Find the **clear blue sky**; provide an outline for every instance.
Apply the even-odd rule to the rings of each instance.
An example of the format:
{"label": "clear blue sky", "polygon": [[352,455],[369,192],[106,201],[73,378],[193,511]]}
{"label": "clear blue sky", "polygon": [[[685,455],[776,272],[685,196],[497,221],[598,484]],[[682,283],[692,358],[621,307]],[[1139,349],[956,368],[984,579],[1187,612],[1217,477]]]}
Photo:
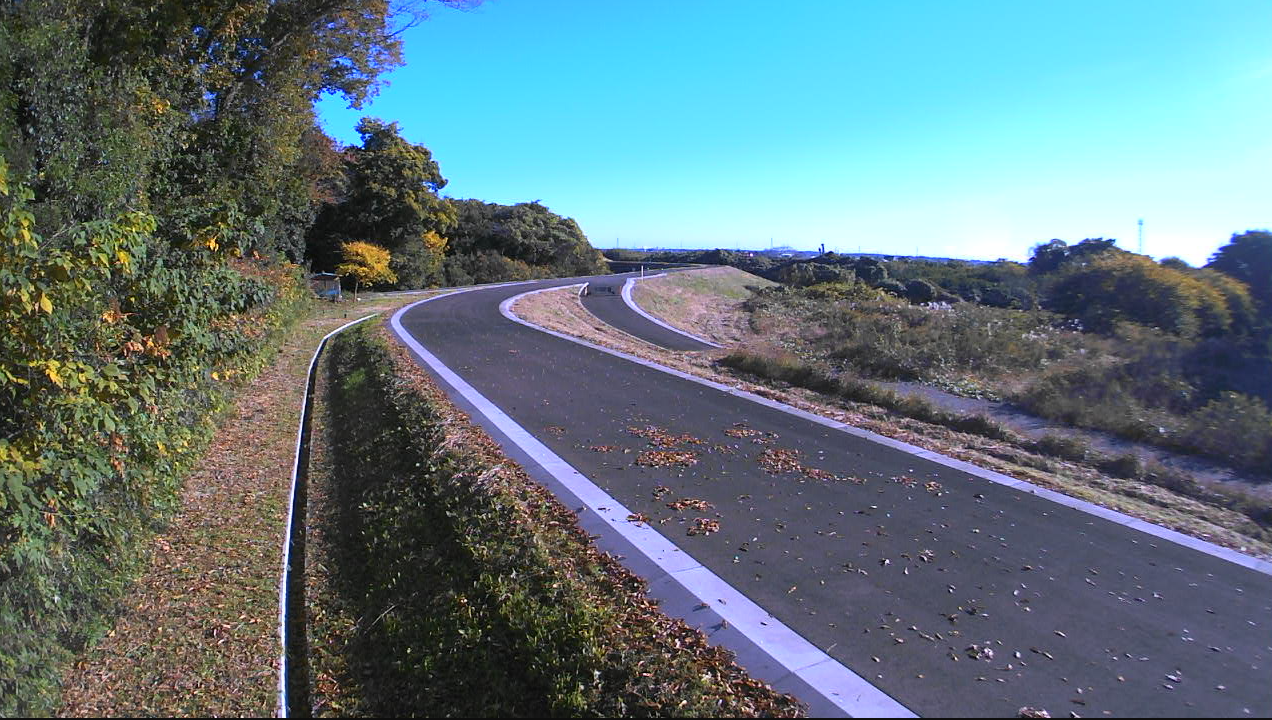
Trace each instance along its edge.
{"label": "clear blue sky", "polygon": [[798,2],[636,0],[489,0],[467,13],[431,5],[431,18],[406,32],[406,65],[388,76],[389,86],[362,111],[331,98],[318,107],[326,130],[344,143],[358,141],[352,127],[363,114],[400,122],[405,138],[430,148],[450,182],[444,194],[507,203],[539,199],[554,211],[575,218],[597,247],[766,247],[772,241],[801,248],[968,257],[1025,259],[1032,244],[1052,238],[1116,237],[1123,249],[1136,250],[1136,219],[1145,218],[1145,252],[1160,258],[1174,254],[1199,265],[1234,233],[1272,224],[1272,0],[998,2],[809,0]]}

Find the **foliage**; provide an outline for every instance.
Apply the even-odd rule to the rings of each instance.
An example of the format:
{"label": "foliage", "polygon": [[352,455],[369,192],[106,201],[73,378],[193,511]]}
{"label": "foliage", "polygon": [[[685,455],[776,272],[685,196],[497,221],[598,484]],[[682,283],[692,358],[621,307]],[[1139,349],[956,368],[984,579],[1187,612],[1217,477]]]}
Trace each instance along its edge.
{"label": "foliage", "polygon": [[[458,259],[446,265],[448,281],[455,285],[467,274],[477,283],[518,278],[520,264],[534,268],[531,275],[564,276],[606,273],[607,269],[600,253],[591,246],[575,221],[555,214],[538,202],[524,203],[508,206],[474,200],[453,200],[452,204],[457,215],[456,224],[449,237],[451,250]],[[510,265],[489,257],[492,251],[512,261]]]}
{"label": "foliage", "polygon": [[364,117],[356,127],[362,139],[362,146],[347,148],[343,160],[343,192],[334,202],[325,205],[310,235],[308,253],[316,268],[333,267],[339,260],[343,243],[358,238],[385,248],[398,257],[398,268],[404,281],[415,283],[406,287],[421,287],[431,280],[440,266],[445,245],[440,239],[454,223],[454,212],[450,204],[438,194],[447,182],[426,146],[411,143],[401,137],[397,124]]}
{"label": "foliage", "polygon": [[393,255],[390,265],[398,287],[413,289],[439,285],[444,282],[443,263],[448,241],[434,231],[427,231],[418,242],[405,242]]}
{"label": "foliage", "polygon": [[1222,459],[1236,466],[1260,468],[1266,473],[1272,473],[1272,414],[1260,399],[1226,390],[1189,416],[1180,442],[1201,453]]}
{"label": "foliage", "polygon": [[[0,622],[6,642],[0,656],[0,712],[7,715],[46,711],[55,694],[56,662],[103,631],[103,616],[137,564],[137,542],[172,509],[184,468],[194,459],[230,381],[256,370],[273,331],[295,314],[307,294],[295,268],[239,261],[227,262],[206,246],[200,251],[175,250],[154,239],[155,219],[141,212],[124,213],[113,219],[70,225],[53,237],[38,235],[30,205],[35,195],[25,185],[0,182],[0,330],[6,339],[0,353],[0,523]],[[0,180],[7,168],[0,160]]]}
{"label": "foliage", "polygon": [[928,303],[936,300],[938,296],[938,288],[928,281],[922,278],[916,278],[905,282],[905,297],[914,303]]}
{"label": "foliage", "polygon": [[0,714],[48,713],[55,698],[56,663],[103,631],[112,603],[141,559],[148,531],[172,510],[176,490],[230,381],[254,371],[278,326],[301,310],[306,293],[296,267],[277,260],[302,256],[301,242],[320,200],[334,190],[329,139],[315,128],[312,103],[323,92],[337,92],[356,104],[370,96],[377,74],[398,62],[398,39],[383,0],[236,0],[232,2],[168,3],[31,0],[0,4],[0,320],[0,635]]}
{"label": "foliage", "polygon": [[446,257],[444,264],[444,271],[448,285],[463,285],[526,280],[549,277],[549,271],[543,267],[532,266],[525,262],[509,258],[496,250],[484,250],[473,254],[458,254]]}
{"label": "foliage", "polygon": [[1078,320],[1087,328],[1099,332],[1110,332],[1119,321],[1128,320],[1184,336],[1202,335],[1217,336],[1232,332],[1234,311],[1248,316],[1248,301],[1242,304],[1242,293],[1234,286],[1229,285],[1227,295],[1213,284],[1188,272],[1157,264],[1147,257],[1126,253],[1106,253],[1080,266],[1072,266],[1063,271],[1047,293],[1047,305],[1050,309]]}
{"label": "foliage", "polygon": [[[821,361],[831,368],[880,378],[995,389],[992,394],[1010,398],[1034,414],[1079,426],[1109,431],[1128,438],[1202,454],[1260,472],[1269,471],[1262,454],[1271,425],[1264,429],[1251,420],[1260,414],[1230,401],[1213,406],[1205,416],[1212,427],[1232,426],[1232,433],[1202,433],[1193,417],[1201,408],[1234,392],[1248,403],[1272,403],[1272,387],[1265,380],[1272,372],[1272,359],[1249,352],[1229,337],[1183,337],[1123,321],[1103,335],[1079,331],[1075,323],[1044,311],[999,309],[971,303],[915,305],[867,294],[863,287],[828,284],[791,292],[763,291],[746,304],[757,327],[772,328],[805,361]],[[1110,256],[1069,272],[1085,272],[1106,262],[1128,262],[1126,257]],[[1203,286],[1210,281],[1194,269],[1185,279]],[[1244,297],[1236,284],[1233,297]]]}
{"label": "foliage", "polygon": [[1252,230],[1232,237],[1228,244],[1220,248],[1210,259],[1206,267],[1223,273],[1245,284],[1266,318],[1272,309],[1272,232],[1264,230]]}
{"label": "foliage", "polygon": [[438,195],[446,182],[428,148],[403,140],[396,125],[365,117],[358,126],[363,145],[347,150],[343,162],[344,188],[339,196],[325,205],[310,235],[308,253],[315,267],[332,267],[339,261],[339,247],[351,238],[363,238],[388,249],[394,256],[393,268],[400,288],[415,288],[443,282],[452,285],[541,277],[606,273],[602,255],[591,246],[574,220],[556,215],[537,202],[506,206],[474,200],[449,200]]}
{"label": "foliage", "polygon": [[355,283],[355,297],[360,286],[394,282],[398,279],[390,268],[391,256],[388,250],[368,242],[357,241],[341,244],[343,261],[336,269],[338,274],[354,277]]}
{"label": "foliage", "polygon": [[1056,239],[1034,246],[1029,263],[1029,269],[1031,273],[1042,275],[1052,274],[1067,267],[1084,265],[1108,253],[1120,254],[1125,252],[1115,247],[1115,239],[1088,238],[1070,247],[1065,241]]}

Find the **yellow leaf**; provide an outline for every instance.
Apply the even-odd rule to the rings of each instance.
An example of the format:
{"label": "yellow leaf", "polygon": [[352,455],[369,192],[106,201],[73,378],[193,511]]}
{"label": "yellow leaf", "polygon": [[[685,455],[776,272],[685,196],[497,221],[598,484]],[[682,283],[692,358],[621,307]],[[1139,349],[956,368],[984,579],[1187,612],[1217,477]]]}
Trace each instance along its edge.
{"label": "yellow leaf", "polygon": [[41,310],[42,310],[47,314],[52,314],[53,307],[51,302],[46,294],[41,293],[38,303]]}
{"label": "yellow leaf", "polygon": [[220,380],[220,378],[219,373],[215,371],[211,373],[211,377],[215,380]]}
{"label": "yellow leaf", "polygon": [[45,373],[51,381],[60,387],[63,383],[62,379],[53,363],[49,363],[44,366]]}
{"label": "yellow leaf", "polygon": [[116,250],[116,256],[120,264],[127,268],[130,266],[130,258],[128,254],[123,250]]}

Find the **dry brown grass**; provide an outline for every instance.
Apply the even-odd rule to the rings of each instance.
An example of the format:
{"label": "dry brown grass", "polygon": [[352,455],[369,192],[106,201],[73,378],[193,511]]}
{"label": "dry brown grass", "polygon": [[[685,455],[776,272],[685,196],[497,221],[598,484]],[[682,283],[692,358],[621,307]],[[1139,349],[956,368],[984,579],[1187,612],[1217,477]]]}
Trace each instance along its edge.
{"label": "dry brown grass", "polygon": [[349,320],[414,301],[418,296],[365,297],[361,303],[318,304],[313,315],[291,330],[274,362],[240,390],[236,402],[225,413],[202,466],[185,480],[181,509],[164,532],[153,538],[151,566],[127,595],[114,629],[95,647],[84,654],[64,676],[61,716],[270,716],[275,710],[278,647],[278,586],[296,432],[309,360],[321,336]]}
{"label": "dry brown grass", "polygon": [[776,284],[735,268],[722,266],[679,272],[637,282],[633,289],[633,300],[645,311],[671,325],[726,346],[746,342],[754,338],[749,315],[741,306],[750,295],[745,286],[767,287]]}

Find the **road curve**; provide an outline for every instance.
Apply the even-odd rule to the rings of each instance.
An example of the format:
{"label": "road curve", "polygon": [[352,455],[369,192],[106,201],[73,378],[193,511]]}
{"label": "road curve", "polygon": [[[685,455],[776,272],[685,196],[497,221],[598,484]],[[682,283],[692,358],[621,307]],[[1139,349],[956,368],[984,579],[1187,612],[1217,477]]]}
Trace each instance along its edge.
{"label": "road curve", "polygon": [[[649,516],[649,526],[814,645],[916,714],[1012,716],[1024,705],[1047,709],[1054,715],[1271,716],[1272,577],[1264,564],[1234,562],[1049,499],[697,382],[674,376],[511,322],[500,314],[499,303],[529,289],[581,282],[573,279],[483,289],[436,298],[400,314],[401,328],[455,375],[442,386],[466,383],[555,455],[633,512]],[[648,455],[650,426],[697,460],[691,465],[658,464],[673,456]],[[480,413],[470,398],[455,398],[529,469],[539,464]],[[704,500],[711,509],[674,511],[666,503],[680,499]],[[698,517],[719,523],[718,533],[688,535]]]}
{"label": "road curve", "polygon": [[591,280],[580,300],[585,308],[608,325],[646,341],[668,349],[680,351],[693,351],[710,349],[715,346],[656,321],[633,310],[629,304],[630,296],[625,295],[625,286],[636,278],[631,274],[606,276]]}

